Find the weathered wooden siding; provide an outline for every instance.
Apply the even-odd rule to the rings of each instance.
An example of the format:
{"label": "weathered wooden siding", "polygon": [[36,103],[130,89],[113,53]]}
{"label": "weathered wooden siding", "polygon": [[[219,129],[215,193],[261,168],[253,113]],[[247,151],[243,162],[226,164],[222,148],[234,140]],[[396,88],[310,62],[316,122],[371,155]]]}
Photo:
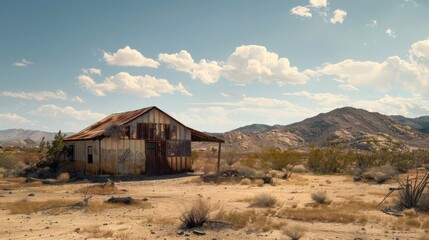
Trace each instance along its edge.
{"label": "weathered wooden siding", "polygon": [[174,131],[172,130],[175,129],[175,134],[170,135],[172,140],[191,140],[191,131],[183,125],[178,122],[172,118],[160,111],[156,109],[152,109],[146,113],[130,122],[130,131],[131,139],[137,139],[137,123],[147,123],[156,124],[156,134],[159,135],[162,129],[160,124],[170,124],[170,131]]}
{"label": "weathered wooden siding", "polygon": [[[98,169],[98,165],[100,161],[100,157],[99,140],[87,140],[85,141],[70,141],[65,144],[70,145],[74,145],[74,150],[73,154],[74,161],[68,163],[66,168],[73,171],[80,171],[88,173],[97,174]],[[88,147],[92,147],[93,163],[88,163]]]}
{"label": "weathered wooden siding", "polygon": [[145,142],[142,140],[118,140],[110,138],[105,138],[101,140],[101,150],[102,148],[101,157],[102,160],[100,165],[101,173],[106,174],[131,174],[136,175],[145,173]]}

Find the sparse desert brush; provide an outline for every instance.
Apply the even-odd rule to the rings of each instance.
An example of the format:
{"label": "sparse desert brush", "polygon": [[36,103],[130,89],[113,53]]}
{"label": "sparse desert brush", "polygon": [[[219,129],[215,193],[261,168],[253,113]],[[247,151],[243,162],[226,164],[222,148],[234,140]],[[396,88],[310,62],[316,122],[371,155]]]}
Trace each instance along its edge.
{"label": "sparse desert brush", "polygon": [[94,185],[81,188],[76,191],[76,192],[90,195],[108,195],[113,194],[118,192],[118,190],[116,186],[113,185],[115,184],[96,184],[98,185]]}
{"label": "sparse desert brush", "polygon": [[1,204],[1,206],[7,209],[9,209],[11,214],[28,214],[35,213],[40,211],[44,211],[49,214],[50,213],[56,213],[62,207],[66,207],[71,204],[78,202],[79,201],[74,200],[54,199],[43,201],[29,201],[25,199],[24,200],[8,203]]}
{"label": "sparse desert brush", "polygon": [[182,222],[184,227],[189,228],[200,227],[204,225],[209,219],[210,210],[210,206],[208,202],[207,201],[202,199],[198,199],[191,207],[187,209],[182,213],[180,217],[180,221]]}
{"label": "sparse desert brush", "polygon": [[392,178],[398,174],[398,173],[394,167],[390,165],[382,165],[384,166],[374,167],[370,168],[369,170],[363,173],[363,177],[368,180],[373,180],[378,183],[381,184],[385,182],[387,180]]}
{"label": "sparse desert brush", "polygon": [[253,169],[249,167],[245,166],[240,166],[238,170],[239,170],[239,172],[240,176],[248,178],[251,178],[256,177],[256,171]]}
{"label": "sparse desert brush", "polygon": [[276,204],[277,200],[277,198],[276,197],[271,195],[272,194],[265,193],[261,193],[252,198],[251,205],[253,207],[260,207],[264,208],[268,207],[272,207]]}
{"label": "sparse desert brush", "polygon": [[369,219],[367,215],[361,211],[375,209],[377,204],[375,203],[362,202],[352,200],[354,201],[350,201],[328,205],[320,205],[316,208],[284,208],[278,211],[277,215],[289,219],[299,221],[305,221],[331,223],[341,223],[345,224],[350,223],[356,223],[365,224]]}
{"label": "sparse desert brush", "polygon": [[102,229],[98,226],[88,226],[90,227],[86,227],[81,230],[80,229],[80,233],[87,233],[90,237],[95,238],[110,238],[114,236],[114,231],[112,230],[106,230]]}
{"label": "sparse desert brush", "polygon": [[67,172],[62,172],[64,173],[60,173],[57,177],[57,180],[62,181],[64,181],[65,182],[70,180],[70,174]]}
{"label": "sparse desert brush", "polygon": [[268,231],[272,229],[278,229],[282,226],[278,222],[274,222],[268,215],[263,212],[259,212],[254,210],[250,210],[239,212],[235,210],[231,211],[226,211],[222,209],[214,216],[214,219],[219,220],[225,221],[231,224],[235,229],[239,229],[243,228],[247,226],[251,229],[256,230]]}
{"label": "sparse desert brush", "polygon": [[320,204],[324,204],[328,203],[327,198],[327,193],[324,191],[318,191],[320,192],[315,192],[311,194],[311,198],[316,202]]}
{"label": "sparse desert brush", "polygon": [[251,180],[248,178],[243,178],[240,182],[241,185],[247,185],[251,184]]}
{"label": "sparse desert brush", "polygon": [[282,231],[283,234],[288,236],[289,237],[293,240],[298,240],[302,238],[305,234],[305,233],[308,229],[306,227],[294,224],[289,224],[283,228]]}
{"label": "sparse desert brush", "polygon": [[263,187],[264,185],[264,181],[261,179],[257,179],[253,182],[259,187]]}
{"label": "sparse desert brush", "polygon": [[307,173],[308,171],[304,165],[300,164],[295,166],[292,169],[293,172],[296,173]]}

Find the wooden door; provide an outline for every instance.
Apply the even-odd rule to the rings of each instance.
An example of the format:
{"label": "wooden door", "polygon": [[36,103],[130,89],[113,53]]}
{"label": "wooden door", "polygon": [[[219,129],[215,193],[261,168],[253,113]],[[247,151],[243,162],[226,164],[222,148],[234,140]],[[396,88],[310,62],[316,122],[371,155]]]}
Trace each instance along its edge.
{"label": "wooden door", "polygon": [[157,146],[156,142],[146,142],[146,173],[149,174],[158,174],[159,172],[157,166]]}

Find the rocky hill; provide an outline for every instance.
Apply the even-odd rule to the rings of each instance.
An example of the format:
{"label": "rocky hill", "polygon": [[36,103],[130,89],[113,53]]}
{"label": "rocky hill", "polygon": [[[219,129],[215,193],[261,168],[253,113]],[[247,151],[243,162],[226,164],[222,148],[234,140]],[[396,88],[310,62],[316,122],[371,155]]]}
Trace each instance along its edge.
{"label": "rocky hill", "polygon": [[400,122],[410,126],[424,133],[429,134],[429,116],[425,116],[414,118],[408,118],[403,116],[397,115],[393,116],[391,116],[391,117]]}
{"label": "rocky hill", "polygon": [[0,130],[0,145],[5,146],[24,146],[29,147],[34,146],[38,146],[38,145],[44,136],[46,141],[50,141],[54,139],[55,133],[46,132],[34,130],[14,129],[9,129],[7,130]]}
{"label": "rocky hill", "polygon": [[270,146],[282,149],[292,146],[297,147],[313,145],[317,146],[336,145],[341,145],[347,147],[361,149],[367,149],[374,144],[378,144],[380,146],[399,143],[403,143],[411,147],[428,147],[429,135],[422,132],[415,128],[411,125],[402,123],[395,118],[378,113],[350,107],[343,107],[327,113],[322,113],[318,115],[290,125],[276,125],[272,126],[257,124],[242,127],[225,133],[219,136],[226,140],[226,148],[232,148],[239,151],[256,151],[266,146]]}

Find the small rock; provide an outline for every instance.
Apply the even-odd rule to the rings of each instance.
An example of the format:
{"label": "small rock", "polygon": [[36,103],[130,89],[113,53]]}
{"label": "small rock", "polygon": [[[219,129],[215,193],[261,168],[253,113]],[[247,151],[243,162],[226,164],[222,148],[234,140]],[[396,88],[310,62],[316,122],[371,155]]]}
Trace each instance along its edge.
{"label": "small rock", "polygon": [[77,233],[81,232],[80,231],[80,228],[76,228],[74,231]]}
{"label": "small rock", "polygon": [[150,231],[151,234],[156,234],[155,231],[151,230]]}
{"label": "small rock", "polygon": [[207,234],[205,232],[197,230],[193,230],[193,232],[196,236],[197,235],[201,236]]}
{"label": "small rock", "polygon": [[189,236],[191,235],[187,233],[183,236],[189,237],[187,236]]}
{"label": "small rock", "polygon": [[183,235],[184,233],[184,231],[183,230],[179,230],[178,232],[177,230],[177,235]]}
{"label": "small rock", "polygon": [[144,196],[143,201],[148,201],[149,199],[145,197]]}
{"label": "small rock", "polygon": [[34,193],[30,193],[29,195],[28,193],[28,196],[32,196],[31,197],[36,195]]}

